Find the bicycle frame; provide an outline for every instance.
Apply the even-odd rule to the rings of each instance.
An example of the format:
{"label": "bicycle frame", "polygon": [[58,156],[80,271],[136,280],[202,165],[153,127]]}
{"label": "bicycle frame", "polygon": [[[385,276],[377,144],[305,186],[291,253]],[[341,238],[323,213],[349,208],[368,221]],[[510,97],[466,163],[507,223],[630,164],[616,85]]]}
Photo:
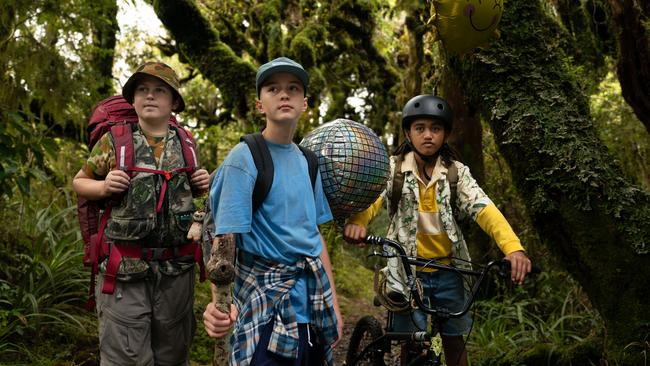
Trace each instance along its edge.
{"label": "bicycle frame", "polygon": [[[443,264],[437,263],[433,260],[416,257],[409,257],[402,246],[396,242],[386,238],[371,235],[366,238],[366,243],[374,245],[381,245],[383,248],[381,254],[377,253],[372,254],[387,258],[396,256],[388,252],[388,248],[392,248],[399,254],[395,255],[400,258],[407,277],[407,285],[418,308],[427,314],[443,318],[443,319],[460,317],[467,313],[473,304],[478,292],[488,273],[493,267],[497,267],[504,271],[509,269],[510,262],[503,260],[495,260],[490,262],[480,271],[458,268]],[[461,310],[456,312],[449,312],[447,308],[431,307],[425,305],[417,290],[416,281],[416,277],[411,269],[411,265],[415,265],[424,268],[432,268],[470,275],[478,278],[470,292],[469,299]]]}
{"label": "bicycle frame", "polygon": [[[398,257],[401,262],[407,278],[407,286],[416,305],[420,310],[436,319],[435,329],[430,333],[425,331],[408,332],[380,331],[381,335],[377,336],[358,353],[350,364],[355,365],[362,360],[391,352],[390,345],[392,341],[400,341],[423,342],[433,339],[439,332],[441,322],[450,318],[457,318],[466,314],[474,303],[481,286],[487,278],[488,272],[496,267],[500,269],[500,273],[505,274],[510,268],[510,261],[500,260],[491,261],[480,270],[474,270],[458,268],[448,265],[437,263],[430,259],[415,257],[409,257],[402,246],[398,243],[386,238],[371,235],[366,238],[365,242],[372,245],[381,246],[383,250],[379,253],[375,251],[370,255],[380,256],[385,258]],[[426,305],[417,290],[416,277],[412,270],[411,265],[442,270],[452,271],[477,278],[462,309],[458,311],[452,312],[445,308]],[[426,357],[428,364],[440,365],[440,353],[427,350]],[[374,364],[383,364],[383,360],[379,361],[374,360]],[[532,272],[540,272],[539,268],[535,267]],[[390,324],[392,315],[389,311],[389,322]],[[395,255],[391,252],[390,248],[394,249]]]}

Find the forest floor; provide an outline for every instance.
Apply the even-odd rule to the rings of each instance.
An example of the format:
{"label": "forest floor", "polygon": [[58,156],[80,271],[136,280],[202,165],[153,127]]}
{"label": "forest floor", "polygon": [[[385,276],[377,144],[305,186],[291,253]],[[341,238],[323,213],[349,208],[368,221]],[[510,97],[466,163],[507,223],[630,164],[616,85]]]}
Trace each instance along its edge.
{"label": "forest floor", "polygon": [[[384,323],[385,313],[382,308],[376,307],[371,304],[371,300],[355,298],[348,298],[340,296],[339,299],[344,319],[344,326],[342,339],[333,351],[334,361],[335,366],[345,365],[346,354],[348,349],[349,341],[357,321],[362,317],[366,315],[372,315],[378,318],[382,324]],[[81,365],[86,366],[96,366],[99,364],[98,359],[98,343],[96,333],[87,337],[82,337],[74,342],[75,344],[70,352],[69,357],[61,357],[68,360],[55,364],[63,366]],[[198,307],[196,310],[197,324],[197,329],[193,344],[193,353],[190,360],[192,366],[211,366],[212,347],[213,341],[207,337],[204,330]],[[88,313],[89,318],[95,315]],[[0,365],[4,364],[0,361]]]}
{"label": "forest floor", "polygon": [[348,348],[350,338],[356,324],[359,319],[366,315],[372,315],[378,318],[383,323],[383,319],[385,319],[385,312],[380,308],[372,305],[371,300],[363,299],[339,297],[340,304],[342,309],[342,314],[344,321],[343,335],[341,340],[337,346],[333,351],[334,361],[334,365],[344,365]]}

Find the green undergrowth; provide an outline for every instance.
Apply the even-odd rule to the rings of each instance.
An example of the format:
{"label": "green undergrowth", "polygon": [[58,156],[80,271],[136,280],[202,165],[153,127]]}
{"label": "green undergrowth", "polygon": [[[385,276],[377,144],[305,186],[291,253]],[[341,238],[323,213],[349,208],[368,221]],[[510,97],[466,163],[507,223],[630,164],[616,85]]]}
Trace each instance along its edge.
{"label": "green undergrowth", "polygon": [[560,365],[596,363],[601,356],[604,330],[602,320],[593,308],[577,283],[563,272],[553,270],[528,279],[526,285],[508,289],[502,287],[500,294],[490,299],[478,301],[473,310],[474,326],[468,341],[468,348],[474,365],[521,365]]}

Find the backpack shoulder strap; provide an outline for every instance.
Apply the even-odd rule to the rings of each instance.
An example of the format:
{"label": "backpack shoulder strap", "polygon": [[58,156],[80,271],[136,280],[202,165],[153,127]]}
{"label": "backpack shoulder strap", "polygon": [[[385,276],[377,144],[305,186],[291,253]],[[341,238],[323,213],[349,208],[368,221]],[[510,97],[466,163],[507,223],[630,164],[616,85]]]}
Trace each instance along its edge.
{"label": "backpack shoulder strap", "polygon": [[113,140],[115,152],[116,164],[117,168],[126,172],[135,165],[135,161],[132,130],[132,124],[128,123],[120,123],[111,127],[110,132]]}
{"label": "backpack shoulder strap", "polygon": [[196,154],[195,142],[190,132],[184,128],[170,123],[171,127],[175,129],[180,140],[182,149],[182,153],[187,167],[191,169],[191,172],[195,171],[198,167],[198,162]]}
{"label": "backpack shoulder strap", "polygon": [[390,198],[390,212],[389,214],[391,218],[396,214],[399,203],[401,198],[404,181],[404,174],[401,170],[401,166],[403,161],[403,155],[399,154],[396,159],[394,172],[393,177],[393,184],[391,193]]}
{"label": "backpack shoulder strap", "polygon": [[448,168],[447,178],[450,186],[450,200],[452,211],[456,211],[454,208],[456,204],[457,196],[458,171],[457,167],[453,161]]}
{"label": "backpack shoulder strap", "polygon": [[273,181],[274,169],[270,152],[261,133],[258,132],[242,136],[239,140],[246,143],[251,153],[257,169],[258,173],[253,191],[252,202],[253,213],[258,209],[268,194],[270,190]]}
{"label": "backpack shoulder strap", "polygon": [[302,152],[306,159],[308,164],[308,169],[313,191],[315,189],[316,180],[318,172],[318,158],[314,152],[307,148],[300,145],[298,146]]}

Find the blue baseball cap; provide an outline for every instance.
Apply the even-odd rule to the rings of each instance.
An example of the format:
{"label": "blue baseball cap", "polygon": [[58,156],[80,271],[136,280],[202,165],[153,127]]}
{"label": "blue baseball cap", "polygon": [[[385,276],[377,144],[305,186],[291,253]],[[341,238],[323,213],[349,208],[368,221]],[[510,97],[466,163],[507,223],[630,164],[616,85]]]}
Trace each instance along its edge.
{"label": "blue baseball cap", "polygon": [[256,86],[257,96],[260,97],[260,90],[264,82],[272,75],[279,72],[287,72],[294,75],[302,82],[305,94],[306,95],[308,86],[309,76],[303,67],[298,63],[286,57],[279,57],[259,67],[256,77]]}

